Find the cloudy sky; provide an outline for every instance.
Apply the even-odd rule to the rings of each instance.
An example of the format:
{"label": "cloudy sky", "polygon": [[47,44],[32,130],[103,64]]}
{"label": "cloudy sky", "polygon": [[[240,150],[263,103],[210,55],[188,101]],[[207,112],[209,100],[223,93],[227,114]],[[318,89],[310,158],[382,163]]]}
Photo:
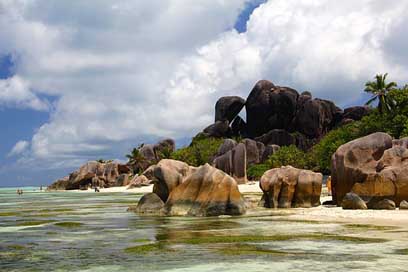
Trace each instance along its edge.
{"label": "cloudy sky", "polygon": [[268,79],[279,85],[291,86],[300,91],[309,90],[314,96],[333,100],[342,107],[364,102],[363,84],[377,73],[389,72],[391,79],[402,84],[408,82],[408,0],[393,1],[383,0],[268,0],[157,0],[143,1],[121,0],[54,1],[42,0],[0,0],[0,186],[46,184],[70,171],[88,159],[111,158],[123,160],[125,153],[142,142],[153,142],[162,137],[174,137],[180,146],[214,119],[214,105],[218,97],[226,95],[239,95],[246,98],[252,86],[260,79]]}

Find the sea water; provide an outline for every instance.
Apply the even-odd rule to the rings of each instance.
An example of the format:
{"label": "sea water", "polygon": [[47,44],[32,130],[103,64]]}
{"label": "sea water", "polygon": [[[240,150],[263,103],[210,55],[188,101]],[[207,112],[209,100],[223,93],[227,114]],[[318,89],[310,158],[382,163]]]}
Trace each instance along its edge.
{"label": "sea water", "polygon": [[[216,271],[394,271],[408,271],[408,233],[404,230],[393,228],[325,222],[291,220],[283,214],[269,215],[262,214],[249,216],[213,218],[170,217],[140,217],[131,212],[127,212],[127,206],[136,204],[141,195],[128,193],[58,192],[45,192],[35,188],[23,188],[24,194],[20,196],[16,194],[16,188],[0,189],[0,271]],[[388,238],[382,239],[385,234]]]}

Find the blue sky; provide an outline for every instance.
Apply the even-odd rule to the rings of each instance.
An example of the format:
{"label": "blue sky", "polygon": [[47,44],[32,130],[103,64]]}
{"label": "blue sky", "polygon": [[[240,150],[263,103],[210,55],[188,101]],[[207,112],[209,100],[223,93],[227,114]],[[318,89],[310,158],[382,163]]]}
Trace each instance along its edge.
{"label": "blue sky", "polygon": [[367,98],[362,92],[364,83],[378,73],[389,72],[390,78],[402,84],[407,82],[408,59],[405,48],[408,25],[405,14],[408,10],[408,3],[400,1],[368,0],[357,1],[348,0],[338,3],[328,0],[307,1],[277,0],[262,1],[258,0],[197,0],[187,4],[183,1],[154,0],[149,2],[124,0],[59,1],[52,4],[47,0],[13,1],[0,0],[0,117],[2,127],[0,153],[0,186],[15,186],[48,184],[57,178],[66,175],[87,160],[101,158],[124,160],[124,154],[142,142],[153,142],[163,137],[175,138],[179,146],[188,143],[190,138],[213,121],[214,105],[219,96],[236,95],[246,97],[257,80],[268,79],[279,85],[291,86],[300,91],[309,90],[317,97],[333,100],[342,107],[360,104]]}

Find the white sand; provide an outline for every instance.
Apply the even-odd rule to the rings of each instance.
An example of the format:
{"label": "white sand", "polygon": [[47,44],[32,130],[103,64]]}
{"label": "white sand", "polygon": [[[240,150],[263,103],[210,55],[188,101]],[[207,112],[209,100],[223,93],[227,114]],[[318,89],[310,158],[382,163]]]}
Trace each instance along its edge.
{"label": "white sand", "polygon": [[[408,227],[408,210],[344,210],[340,207],[330,206],[318,206],[320,207],[308,208],[303,208],[279,210],[278,211],[291,214],[286,216],[292,219],[299,220],[312,220],[330,222],[338,222],[360,224],[368,224],[388,226],[397,226],[405,228]],[[261,198],[262,191],[259,186],[259,182],[249,182],[251,183],[239,185],[240,192],[251,199],[255,202]],[[101,188],[99,192],[106,193],[132,193],[143,194],[152,192],[153,188],[153,185],[136,188],[128,190],[126,186],[122,187],[105,188]],[[325,186],[322,191],[321,203],[327,200],[331,200],[331,196],[327,196],[327,189]],[[89,189],[88,191],[74,190],[74,192],[92,192],[93,190]],[[265,209],[257,209],[252,212],[265,212]]]}

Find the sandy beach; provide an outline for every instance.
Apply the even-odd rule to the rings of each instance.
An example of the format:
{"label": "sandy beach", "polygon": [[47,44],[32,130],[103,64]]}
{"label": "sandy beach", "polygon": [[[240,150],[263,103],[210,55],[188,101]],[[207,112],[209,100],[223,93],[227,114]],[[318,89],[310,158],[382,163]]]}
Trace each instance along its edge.
{"label": "sandy beach", "polygon": [[[405,228],[408,224],[408,210],[353,210],[344,210],[340,207],[321,205],[322,206],[312,208],[280,209],[277,211],[284,212],[286,217],[295,220],[309,220],[327,222],[362,224],[369,224],[383,226],[395,226]],[[239,189],[246,199],[250,199],[255,203],[261,198],[262,192],[259,186],[259,182],[249,182],[251,183],[239,185]],[[153,188],[153,185],[130,189],[125,186],[121,187],[103,188],[99,189],[101,193],[124,193],[143,194],[152,192]],[[322,204],[324,201],[331,200],[331,196],[327,196],[327,188],[323,187],[321,200]],[[263,209],[250,210],[248,214],[252,214],[264,211],[266,210]],[[82,190],[77,190],[71,191],[80,193],[85,192],[90,192],[94,191],[90,189],[86,191]]]}

